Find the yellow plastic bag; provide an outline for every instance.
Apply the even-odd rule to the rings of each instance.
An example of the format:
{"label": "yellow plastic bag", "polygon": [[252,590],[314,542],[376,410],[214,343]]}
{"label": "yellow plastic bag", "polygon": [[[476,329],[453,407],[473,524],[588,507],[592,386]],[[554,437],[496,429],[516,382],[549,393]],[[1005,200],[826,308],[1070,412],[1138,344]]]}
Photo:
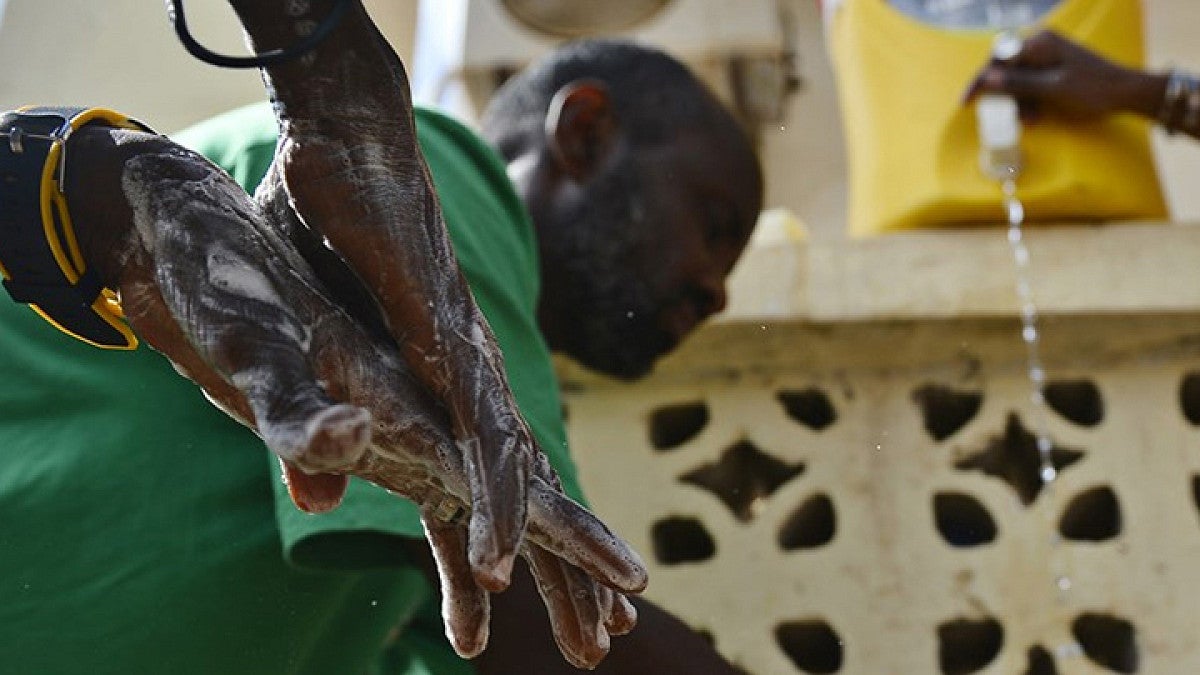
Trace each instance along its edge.
{"label": "yellow plastic bag", "polygon": [[[829,35],[845,129],[849,170],[849,229],[855,237],[905,229],[1002,223],[1004,217],[998,184],[984,176],[978,165],[979,146],[973,109],[961,103],[961,94],[988,59],[996,31],[985,29],[944,29],[911,17],[881,0],[843,0],[830,18]],[[1017,185],[1030,222],[1094,221],[1166,217],[1166,209],[1149,142],[1148,123],[1131,115],[1118,115],[1086,124],[1045,118],[1024,127],[1022,143],[1024,166]],[[1053,29],[1118,63],[1141,67],[1144,56],[1141,6],[1139,0],[1063,0],[1039,20],[1038,25]]]}

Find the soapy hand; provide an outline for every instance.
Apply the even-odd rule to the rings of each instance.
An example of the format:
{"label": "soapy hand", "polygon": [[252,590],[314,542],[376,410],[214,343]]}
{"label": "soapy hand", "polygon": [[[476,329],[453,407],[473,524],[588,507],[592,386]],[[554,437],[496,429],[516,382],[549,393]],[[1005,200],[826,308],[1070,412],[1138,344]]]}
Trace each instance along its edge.
{"label": "soapy hand", "polygon": [[[269,174],[252,200],[228,176],[202,158],[154,135],[88,126],[73,135],[68,183],[72,211],[87,225],[83,246],[107,284],[118,291],[126,317],[142,339],[163,353],[219,407],[257,432],[282,463],[290,494],[299,508],[316,512],[336,507],[351,476],[360,476],[418,504],[441,577],[447,635],[462,656],[476,655],[486,646],[490,594],[506,589],[516,554],[529,561],[562,652],[576,667],[593,668],[608,652],[609,636],[630,631],[637,616],[623,593],[639,593],[646,585],[646,572],[637,554],[587,511],[566,497],[515,405],[494,338],[457,267],[432,184],[417,145],[404,68],[357,2],[335,32],[312,54],[264,72],[279,115],[281,142]],[[303,16],[285,16],[283,4],[235,0],[233,5],[253,42],[264,49],[293,40]],[[328,1],[288,5],[289,9],[325,12]]]}
{"label": "soapy hand", "polygon": [[[400,428],[396,441],[378,443],[387,450],[368,453],[369,464],[352,471],[418,501],[423,507],[427,534],[439,566],[446,603],[442,611],[455,647],[466,656],[477,652],[486,642],[487,594],[508,586],[515,554],[526,556],[542,591],[564,655],[578,666],[594,666],[608,650],[608,631],[622,632],[632,627],[632,607],[604,585],[627,593],[643,589],[646,575],[636,555],[589,514],[567,500],[521,416],[507,384],[500,351],[457,266],[431,180],[417,145],[407,76],[400,60],[356,1],[338,27],[317,48],[298,61],[263,68],[264,80],[274,99],[281,135],[271,177],[255,197],[279,213],[291,208],[297,216],[292,232],[308,231],[337,251],[378,305],[384,329],[393,338],[406,369],[444,414],[439,428],[450,432],[435,440],[428,429],[414,440],[394,421],[375,435]],[[253,0],[230,0],[257,52],[281,48],[293,41],[298,30],[332,11],[330,0],[289,8]],[[436,462],[415,467],[410,461],[419,441],[436,450]],[[312,470],[290,473],[294,487]]]}
{"label": "soapy hand", "polygon": [[[140,338],[164,354],[220,408],[258,433],[283,464],[290,494],[301,509],[317,512],[336,507],[351,475],[358,475],[418,504],[441,573],[447,634],[463,656],[478,654],[486,644],[490,593],[504,589],[508,571],[479,565],[495,558],[472,551],[493,541],[487,513],[525,513],[517,549],[534,570],[563,654],[578,667],[594,667],[607,651],[609,636],[629,631],[637,618],[623,594],[641,592],[647,579],[639,556],[591,514],[563,494],[556,475],[539,451],[521,457],[525,488],[518,494],[481,488],[477,477],[479,444],[456,437],[449,408],[417,378],[394,337],[382,327],[370,296],[330,290],[354,278],[338,257],[303,226],[281,189],[263,189],[256,204],[229,176],[199,156],[151,134],[88,125],[73,135],[67,178],[69,199],[84,251],[102,279],[119,294],[125,316]],[[274,170],[265,185],[282,180]]]}

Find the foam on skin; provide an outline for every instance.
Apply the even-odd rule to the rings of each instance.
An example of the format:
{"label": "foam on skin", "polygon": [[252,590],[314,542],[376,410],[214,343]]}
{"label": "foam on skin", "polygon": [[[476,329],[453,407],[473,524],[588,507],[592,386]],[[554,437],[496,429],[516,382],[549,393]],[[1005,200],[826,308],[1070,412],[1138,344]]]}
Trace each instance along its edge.
{"label": "foam on skin", "polygon": [[[275,163],[252,201],[232,179],[200,157],[163,139],[138,132],[76,132],[90,147],[71,156],[121,163],[119,172],[96,172],[93,185],[119,174],[119,192],[126,210],[98,209],[86,221],[104,235],[85,254],[104,265],[137,334],[165,355],[221,409],[256,431],[281,459],[294,501],[311,511],[335,507],[347,475],[358,475],[420,504],[445,591],[444,619],[451,642],[466,656],[487,645],[488,593],[505,587],[516,554],[529,561],[564,656],[578,667],[593,668],[609,649],[609,635],[629,631],[637,615],[623,594],[640,592],[647,579],[638,555],[587,511],[567,498],[514,404],[494,337],[459,273],[413,130],[405,76],[399,63],[357,4],[336,33],[307,59],[266,73],[277,103],[283,138]],[[329,292],[327,261],[313,262],[295,237],[307,231],[335,250],[384,310],[383,335]],[[255,43],[290,37],[281,10],[303,22],[328,10],[328,2],[237,0],[233,2]]]}

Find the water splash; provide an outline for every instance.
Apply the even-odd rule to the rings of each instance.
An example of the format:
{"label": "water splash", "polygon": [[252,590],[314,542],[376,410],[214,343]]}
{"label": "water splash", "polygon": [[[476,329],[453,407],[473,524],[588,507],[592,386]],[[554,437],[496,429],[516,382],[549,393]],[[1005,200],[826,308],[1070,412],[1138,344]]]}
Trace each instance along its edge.
{"label": "water splash", "polygon": [[1058,473],[1053,463],[1053,444],[1048,431],[1047,403],[1045,396],[1046,377],[1040,354],[1039,314],[1033,297],[1030,267],[1030,254],[1024,238],[1025,209],[1017,194],[1015,177],[1010,177],[1003,181],[1004,204],[1008,222],[1007,237],[1015,267],[1016,288],[1022,323],[1021,335],[1027,351],[1027,372],[1031,387],[1030,401],[1033,409],[1033,429],[1040,460],[1039,475],[1044,485],[1050,485],[1057,477]]}

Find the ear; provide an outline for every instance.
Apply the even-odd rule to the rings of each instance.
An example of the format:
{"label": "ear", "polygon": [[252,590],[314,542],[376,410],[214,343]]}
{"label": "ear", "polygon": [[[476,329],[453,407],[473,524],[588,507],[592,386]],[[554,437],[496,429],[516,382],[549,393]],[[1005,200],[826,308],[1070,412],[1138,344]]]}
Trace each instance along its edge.
{"label": "ear", "polygon": [[546,142],[551,155],[561,170],[577,182],[587,179],[600,165],[612,150],[618,129],[607,85],[597,80],[585,79],[571,82],[558,90],[552,100],[545,119]]}

